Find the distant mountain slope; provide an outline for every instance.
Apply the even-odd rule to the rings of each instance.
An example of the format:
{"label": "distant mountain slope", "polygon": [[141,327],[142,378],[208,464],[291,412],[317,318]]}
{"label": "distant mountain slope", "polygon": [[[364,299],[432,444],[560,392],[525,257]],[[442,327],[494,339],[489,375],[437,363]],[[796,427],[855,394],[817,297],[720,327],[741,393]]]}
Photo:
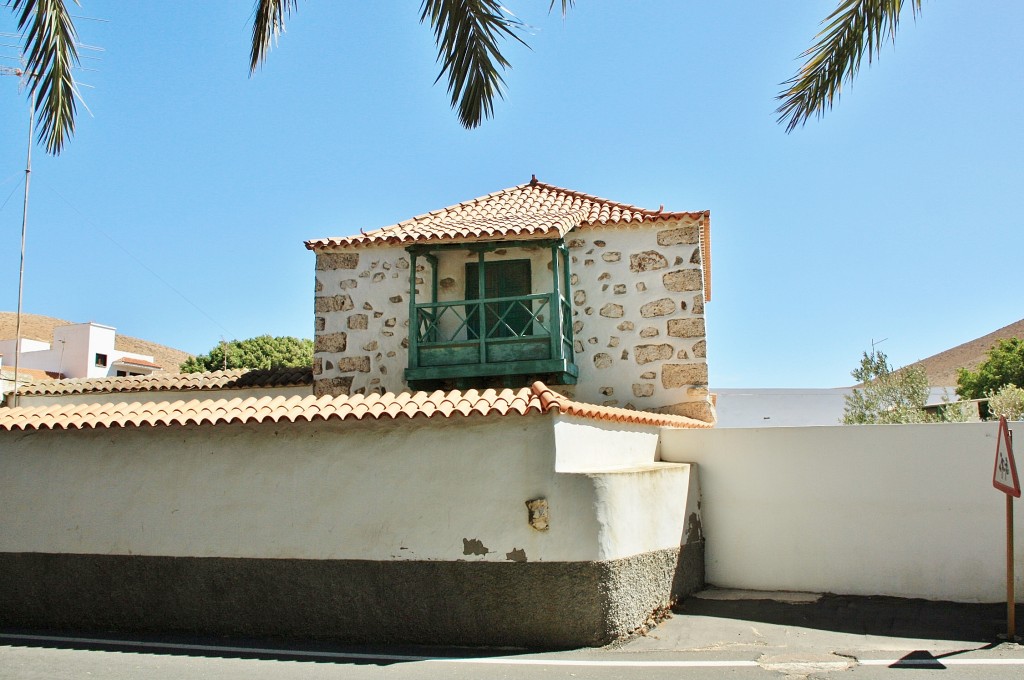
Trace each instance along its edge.
{"label": "distant mountain slope", "polygon": [[[179,365],[191,356],[186,352],[141,339],[122,335],[118,332],[115,342],[115,348],[122,351],[153,356],[156,363],[163,367],[166,372],[173,373],[179,372]],[[22,337],[51,343],[53,338],[53,329],[58,326],[76,323],[46,316],[22,313]],[[16,334],[16,312],[0,312],[0,339],[14,339]]]}
{"label": "distant mountain slope", "polygon": [[1021,320],[991,333],[934,355],[910,365],[923,367],[928,375],[929,383],[934,386],[956,386],[956,368],[963,367],[973,370],[987,358],[987,352],[995,345],[998,340],[1016,337],[1024,338],[1024,320]]}

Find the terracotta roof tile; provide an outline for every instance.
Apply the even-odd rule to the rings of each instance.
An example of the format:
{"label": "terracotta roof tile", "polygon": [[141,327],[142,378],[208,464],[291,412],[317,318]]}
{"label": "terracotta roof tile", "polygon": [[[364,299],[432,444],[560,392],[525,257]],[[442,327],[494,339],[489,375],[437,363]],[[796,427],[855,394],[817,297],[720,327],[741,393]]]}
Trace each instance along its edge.
{"label": "terracotta roof tile", "polygon": [[198,373],[157,373],[152,375],[82,379],[66,379],[54,381],[30,383],[19,388],[19,394],[25,396],[39,396],[153,391],[172,391],[215,390],[313,385],[312,367],[294,368],[260,369],[255,370],[243,369]]}
{"label": "terracotta roof tile", "polygon": [[523,415],[555,412],[597,420],[685,428],[708,428],[710,424],[684,417],[598,406],[570,400],[553,392],[542,383],[536,382],[530,388],[476,391],[424,392],[362,396],[272,396],[226,399],[181,400],[170,402],[133,402],[54,405],[0,409],[0,430],[66,430],[120,427],[148,427],[178,425],[213,425],[224,423],[292,422],[322,420],[386,420],[453,417],[457,413],[464,417]]}
{"label": "terracotta roof tile", "polygon": [[467,241],[544,238],[560,238],[574,228],[601,225],[635,225],[684,219],[707,218],[707,211],[691,212],[665,212],[661,209],[651,210],[612,201],[532,180],[528,183],[510,188],[409,219],[399,223],[354,236],[325,238],[306,241],[306,247],[313,250],[374,244],[405,244],[428,241]]}

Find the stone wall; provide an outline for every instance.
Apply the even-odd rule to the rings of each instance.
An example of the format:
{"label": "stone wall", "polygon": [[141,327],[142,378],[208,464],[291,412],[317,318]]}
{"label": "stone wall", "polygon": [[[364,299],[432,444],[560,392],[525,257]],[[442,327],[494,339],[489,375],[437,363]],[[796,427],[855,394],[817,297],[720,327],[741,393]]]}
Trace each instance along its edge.
{"label": "stone wall", "polygon": [[[699,243],[701,217],[654,226],[576,229],[566,237],[570,255],[575,360],[581,372],[577,386],[554,387],[578,400],[611,406],[672,412],[705,420],[715,419],[708,399],[702,256]],[[408,389],[403,377],[408,355],[409,254],[397,247],[367,247],[317,255],[314,375],[318,394],[397,392]],[[456,250],[439,256],[439,299],[455,300],[465,295],[464,263],[473,259]],[[535,292],[550,291],[549,249],[508,248],[487,254],[487,260],[530,258]],[[418,264],[417,283],[429,277],[429,265]],[[427,286],[419,285],[417,296],[430,294]]]}
{"label": "stone wall", "polygon": [[566,239],[571,255],[576,363],[580,371],[579,382],[571,392],[580,401],[637,409],[669,411],[706,420],[714,419],[708,400],[703,278],[698,219],[652,227],[609,229],[585,229],[571,232]]}
{"label": "stone wall", "polygon": [[410,256],[400,247],[369,247],[334,253],[318,252],[316,259],[314,354],[314,389],[316,394],[353,394],[405,391],[404,371],[407,366],[409,285]]}

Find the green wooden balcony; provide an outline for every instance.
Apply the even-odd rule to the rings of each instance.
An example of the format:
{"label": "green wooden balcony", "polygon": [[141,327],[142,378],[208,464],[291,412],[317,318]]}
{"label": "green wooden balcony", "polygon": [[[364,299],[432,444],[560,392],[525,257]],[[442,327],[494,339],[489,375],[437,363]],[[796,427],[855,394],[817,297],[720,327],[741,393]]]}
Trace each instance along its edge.
{"label": "green wooden balcony", "polygon": [[570,303],[560,292],[441,302],[416,303],[414,319],[410,326],[409,366],[406,372],[406,380],[413,389],[431,388],[437,381],[487,377],[505,377],[511,383],[533,376],[547,376],[565,384],[574,384],[579,372],[572,360],[573,350]]}

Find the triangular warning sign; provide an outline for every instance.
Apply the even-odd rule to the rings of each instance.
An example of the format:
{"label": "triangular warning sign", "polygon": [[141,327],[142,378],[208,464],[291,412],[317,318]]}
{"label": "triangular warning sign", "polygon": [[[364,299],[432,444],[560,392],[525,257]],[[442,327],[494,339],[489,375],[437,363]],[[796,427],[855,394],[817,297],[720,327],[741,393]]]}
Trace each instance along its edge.
{"label": "triangular warning sign", "polygon": [[995,467],[993,477],[993,487],[1017,498],[1021,497],[1021,489],[1012,450],[1012,442],[1005,417],[1000,417],[996,452]]}

